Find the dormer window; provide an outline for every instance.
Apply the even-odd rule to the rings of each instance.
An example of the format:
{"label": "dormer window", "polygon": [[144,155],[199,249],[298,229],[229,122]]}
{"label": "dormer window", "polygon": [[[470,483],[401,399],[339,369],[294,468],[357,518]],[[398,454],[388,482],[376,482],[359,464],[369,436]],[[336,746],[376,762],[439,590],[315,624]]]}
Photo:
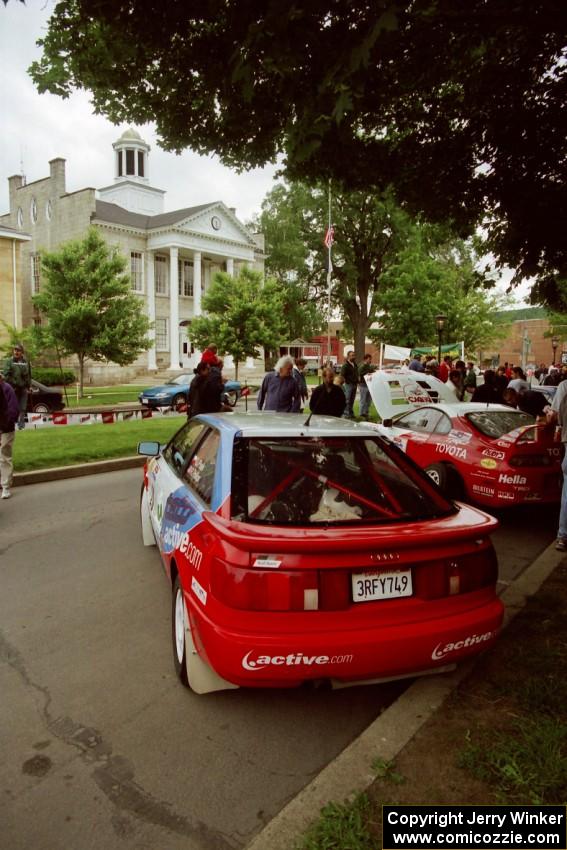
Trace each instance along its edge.
{"label": "dormer window", "polygon": [[138,176],[143,177],[144,177],[144,154],[142,151],[138,151]]}

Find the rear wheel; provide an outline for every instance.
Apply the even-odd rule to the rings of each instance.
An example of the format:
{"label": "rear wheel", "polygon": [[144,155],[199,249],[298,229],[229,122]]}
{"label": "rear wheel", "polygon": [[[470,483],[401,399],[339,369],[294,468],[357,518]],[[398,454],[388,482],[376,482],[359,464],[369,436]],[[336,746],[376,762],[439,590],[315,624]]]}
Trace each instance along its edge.
{"label": "rear wheel", "polygon": [[232,407],[236,405],[238,398],[238,392],[235,390],[230,390],[225,392],[225,395],[227,399],[227,403]]}
{"label": "rear wheel", "polygon": [[46,414],[50,412],[50,409],[48,405],[44,403],[39,403],[35,405],[34,404],[33,410],[35,413],[42,414]]}
{"label": "rear wheel", "polygon": [[433,464],[425,468],[425,471],[429,476],[439,487],[448,498],[455,499],[462,499],[465,495],[465,490],[463,481],[458,471],[451,464]]}
{"label": "rear wheel", "polygon": [[178,574],[174,582],[172,598],[172,635],[174,664],[177,676],[185,687],[189,687],[187,665],[186,624],[185,602],[183,590]]}

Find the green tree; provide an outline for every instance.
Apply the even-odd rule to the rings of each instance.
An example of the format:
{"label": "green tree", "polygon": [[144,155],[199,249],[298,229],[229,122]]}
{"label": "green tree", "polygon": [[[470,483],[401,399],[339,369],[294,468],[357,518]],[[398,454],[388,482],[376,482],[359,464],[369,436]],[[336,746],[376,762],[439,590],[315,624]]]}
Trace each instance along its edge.
{"label": "green tree", "polygon": [[260,357],[259,346],[271,350],[278,346],[285,331],[285,324],[282,318],[282,301],[279,286],[273,281],[264,281],[260,273],[244,267],[236,277],[220,272],[215,275],[213,282],[203,298],[202,305],[207,314],[193,319],[191,325],[191,336],[202,349],[213,341],[222,355],[228,354],[233,357],[237,379],[239,364],[249,357]]}
{"label": "green tree", "polygon": [[31,325],[24,328],[17,328],[2,320],[0,322],[4,327],[7,337],[5,342],[0,345],[0,353],[8,357],[12,354],[14,345],[18,343],[23,345],[27,358],[33,363],[38,360],[51,359],[57,357],[55,349],[50,350],[52,343],[46,328],[36,325]]}
{"label": "green tree", "polygon": [[42,270],[45,276],[45,283],[40,294],[34,297],[34,302],[48,320],[47,328],[54,347],[64,355],[76,354],[79,362],[79,386],[81,397],[83,393],[84,364],[86,359],[111,361],[121,365],[128,365],[150,346],[148,335],[150,324],[144,312],[142,301],[132,293],[130,277],[126,272],[127,262],[118,249],[110,248],[95,229],[91,228],[84,239],[65,243],[58,251],[42,254]]}
{"label": "green tree", "polygon": [[59,0],[42,43],[44,56],[30,68],[38,89],[67,97],[76,86],[91,91],[95,110],[115,121],[155,122],[164,148],[179,151],[188,145],[201,153],[217,153],[225,164],[244,168],[261,165],[283,155],[288,178],[325,182],[330,177],[352,190],[383,189],[393,183],[397,198],[414,213],[423,212],[433,221],[453,220],[463,236],[482,220],[497,261],[517,269],[517,278],[537,276],[532,297],[558,309],[567,288],[567,113],[565,109],[567,18],[562,0],[533,0],[513,3],[508,0],[351,0],[348,4],[298,1],[290,5],[277,0],[186,3],[157,0]]}
{"label": "green tree", "polygon": [[466,351],[474,352],[505,335],[507,326],[496,315],[507,303],[506,297],[486,290],[479,282],[478,262],[471,245],[457,240],[437,246],[429,245],[424,248],[419,230],[385,273],[379,300],[381,311],[379,319],[380,329],[377,334],[382,341],[409,347],[434,344],[436,340],[435,318],[439,313],[447,316],[442,338],[447,342],[464,342]]}

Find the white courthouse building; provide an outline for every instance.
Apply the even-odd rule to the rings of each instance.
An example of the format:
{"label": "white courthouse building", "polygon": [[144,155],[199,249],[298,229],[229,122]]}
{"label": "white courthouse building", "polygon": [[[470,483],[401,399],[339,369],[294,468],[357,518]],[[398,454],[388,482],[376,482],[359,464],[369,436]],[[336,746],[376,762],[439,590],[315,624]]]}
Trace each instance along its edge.
{"label": "white courthouse building", "polygon": [[86,369],[91,378],[128,378],[145,371],[191,369],[201,357],[191,340],[191,320],[202,313],[202,298],[217,271],[234,274],[242,264],[264,271],[264,243],[262,234],[252,234],[237,217],[221,200],[164,213],[165,191],[150,185],[148,163],[150,147],[134,129],[127,129],[113,145],[114,178],[111,184],[100,189],[86,188],[70,193],[65,190],[65,159],[50,160],[50,176],[27,184],[20,174],[8,178],[10,211],[0,217],[0,224],[29,234],[32,238],[22,246],[22,325],[40,321],[30,299],[41,290],[40,251],[53,251],[63,242],[83,237],[90,226],[97,227],[108,244],[118,246],[129,261],[133,291],[144,301],[147,314],[154,326],[150,334],[153,345],[130,367],[87,362]]}

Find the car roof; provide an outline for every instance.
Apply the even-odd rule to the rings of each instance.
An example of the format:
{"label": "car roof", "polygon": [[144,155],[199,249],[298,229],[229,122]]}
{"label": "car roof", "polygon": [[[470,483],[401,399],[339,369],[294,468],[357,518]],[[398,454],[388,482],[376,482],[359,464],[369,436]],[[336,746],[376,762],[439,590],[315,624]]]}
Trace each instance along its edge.
{"label": "car roof", "polygon": [[[424,408],[442,411],[452,418],[459,416],[466,416],[466,414],[476,412],[514,412],[516,409],[506,405],[500,404],[464,402],[446,403],[440,403],[432,402],[429,404],[424,404],[407,411],[400,413],[399,417],[393,417],[396,419],[400,417]],[[516,412],[521,413],[521,411]]]}
{"label": "car roof", "polygon": [[305,425],[309,414],[278,413],[274,412],[251,411],[246,413],[242,412],[226,413],[200,414],[194,418],[214,426],[223,431],[230,431],[245,437],[282,437],[305,436],[321,437],[338,436],[365,436],[376,437],[377,433],[374,427],[365,423],[359,423],[331,416],[311,416],[309,426]]}

